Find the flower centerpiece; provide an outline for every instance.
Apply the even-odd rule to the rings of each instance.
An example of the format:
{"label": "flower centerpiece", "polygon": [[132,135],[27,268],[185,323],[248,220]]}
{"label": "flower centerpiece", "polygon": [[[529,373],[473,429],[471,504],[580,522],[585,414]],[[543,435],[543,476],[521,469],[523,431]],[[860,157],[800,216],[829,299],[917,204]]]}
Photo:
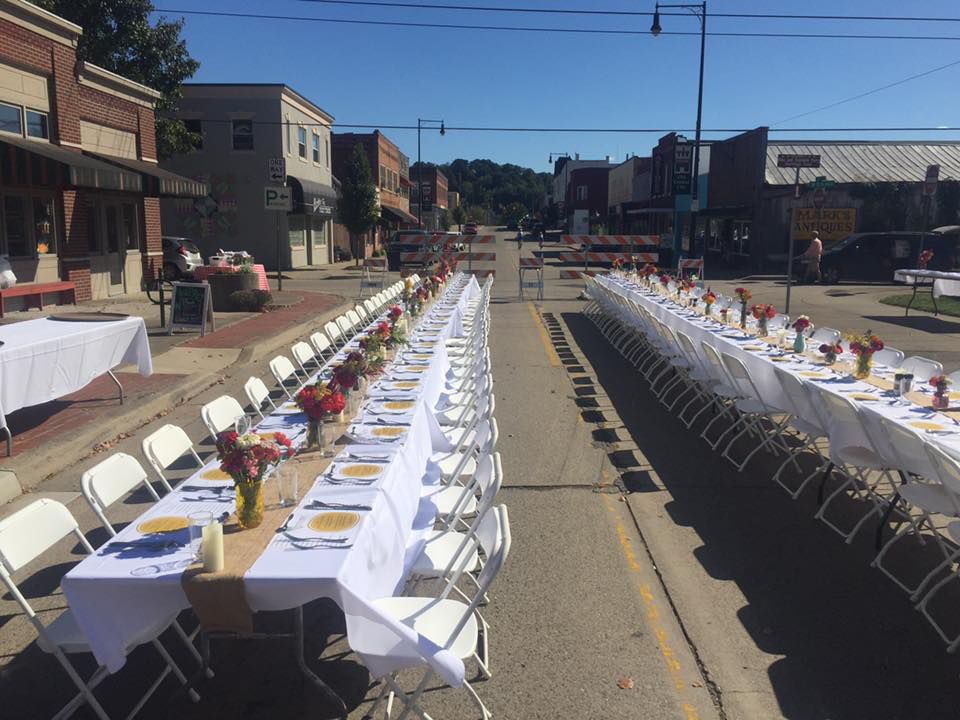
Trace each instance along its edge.
{"label": "flower centerpiece", "polygon": [[641,272],[643,278],[648,286],[650,285],[652,276],[656,274],[657,270],[655,266],[650,263],[646,263]]}
{"label": "flower centerpiece", "polygon": [[325,454],[326,439],[323,432],[323,425],[344,411],[346,399],[340,390],[320,383],[306,386],[296,394],[295,402],[308,418],[308,427],[305,445],[307,450],[318,448]]}
{"label": "flower centerpiece", "polygon": [[819,346],[819,352],[823,354],[826,364],[831,365],[836,362],[838,355],[842,353],[842,346],[838,343],[826,343]]}
{"label": "flower centerpiece", "polygon": [[710,316],[712,312],[712,306],[716,301],[717,297],[712,291],[708,290],[706,294],[702,297],[705,305],[704,315]]}
{"label": "flower centerpiece", "polygon": [[869,377],[872,369],[872,359],[874,353],[884,348],[884,343],[875,334],[874,336],[869,329],[864,335],[854,335],[849,338],[849,347],[851,352],[857,357],[856,366],[854,374],[857,378],[864,378]]}
{"label": "flower centerpiece", "polygon": [[392,349],[407,343],[404,314],[401,306],[395,305],[388,310],[387,317],[390,331],[388,336],[385,341],[387,348]]}
{"label": "flower centerpiece", "polygon": [[612,271],[617,272],[621,271],[623,267],[623,262],[621,258],[615,258],[612,262]]}
{"label": "flower centerpiece", "polygon": [[278,464],[281,459],[281,445],[287,449],[288,454],[292,453],[291,443],[283,433],[277,432],[272,434],[272,439],[267,439],[267,434],[247,433],[240,435],[233,430],[220,433],[215,440],[221,470],[230,475],[234,481],[236,492],[236,515],[239,526],[243,529],[255,528],[261,524],[264,510],[263,487],[264,477],[269,468]]}
{"label": "flower centerpiece", "polygon": [[940,374],[930,378],[929,383],[935,390],[932,400],[932,407],[936,409],[947,409],[949,406],[949,399],[948,388],[952,381],[945,375]]}
{"label": "flower centerpiece", "polygon": [[748,290],[739,286],[734,292],[741,306],[741,320],[740,325],[741,329],[745,329],[747,321],[747,305],[753,294]]}
{"label": "flower centerpiece", "polygon": [[750,311],[753,316],[758,321],[758,336],[763,337],[768,336],[768,322],[776,316],[776,310],[774,306],[769,304],[756,304],[751,307]]}
{"label": "flower centerpiece", "polygon": [[927,269],[929,263],[934,256],[934,252],[930,249],[925,249],[919,254],[918,261],[918,269]]}
{"label": "flower centerpiece", "polygon": [[430,295],[433,297],[437,297],[439,295],[442,283],[441,278],[437,275],[432,275],[428,281]]}
{"label": "flower centerpiece", "polygon": [[391,335],[391,329],[388,322],[382,321],[374,328],[358,341],[361,350],[368,361],[378,358],[382,359],[389,339]]}
{"label": "flower centerpiece", "polygon": [[799,353],[805,351],[805,334],[814,327],[808,316],[801,315],[793,322],[792,327],[796,332],[796,336],[794,342],[794,351]]}
{"label": "flower centerpiece", "polygon": [[362,384],[366,383],[366,378],[382,371],[383,363],[382,358],[369,358],[363,353],[356,350],[347,355],[346,359],[339,365],[333,369],[331,388],[338,389],[344,393],[349,405],[349,412],[354,412],[362,394]]}
{"label": "flower centerpiece", "polygon": [[665,273],[660,273],[659,280],[662,288],[665,292],[668,288],[669,284],[671,281],[671,277]]}

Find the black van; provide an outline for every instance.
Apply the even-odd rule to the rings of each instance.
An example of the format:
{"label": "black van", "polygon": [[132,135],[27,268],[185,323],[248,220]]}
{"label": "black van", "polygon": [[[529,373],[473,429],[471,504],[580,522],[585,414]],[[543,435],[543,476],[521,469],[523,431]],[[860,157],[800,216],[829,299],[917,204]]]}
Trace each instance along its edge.
{"label": "black van", "polygon": [[[855,233],[825,248],[821,260],[821,277],[824,282],[834,284],[842,281],[867,281],[892,282],[894,271],[903,268],[917,268],[921,248],[933,250],[934,256],[928,267],[935,270],[953,270],[960,262],[960,233],[934,232],[924,233],[910,232]],[[805,271],[803,262],[795,263],[796,273],[801,280]]]}
{"label": "black van", "polygon": [[404,230],[393,233],[386,247],[387,252],[388,270],[393,271],[399,271],[402,265],[401,258],[401,253],[414,253],[423,252],[429,250],[423,243],[417,243],[405,242],[405,238],[416,236],[430,235],[430,232],[423,230]]}

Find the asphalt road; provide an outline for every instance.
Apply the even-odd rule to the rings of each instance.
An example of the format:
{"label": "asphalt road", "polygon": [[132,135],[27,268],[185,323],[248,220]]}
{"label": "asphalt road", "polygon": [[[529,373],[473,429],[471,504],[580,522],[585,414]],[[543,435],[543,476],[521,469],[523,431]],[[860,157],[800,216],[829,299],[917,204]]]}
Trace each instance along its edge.
{"label": "asphalt road", "polygon": [[[867,533],[850,547],[812,517],[817,506],[809,493],[795,502],[769,480],[778,462],[761,456],[740,475],[669,415],[581,313],[580,282],[558,280],[556,268],[548,268],[544,301],[518,298],[517,259],[531,255],[532,242],[519,252],[509,233],[499,233],[492,310],[491,349],[505,483],[498,500],[509,507],[514,548],[483,612],[491,626],[492,679],[474,685],[497,719],[792,719],[829,720],[955,718],[960,707],[960,666],[893,583],[868,566],[873,551]],[[213,645],[218,677],[201,685],[202,702],[192,705],[167,682],[141,718],[330,718],[322,699],[302,683],[286,645],[226,641]],[[48,717],[68,697],[69,685],[61,671],[31,643],[32,631],[7,598],[0,598],[0,694],[4,718]],[[316,603],[307,608],[310,665],[348,700],[353,720],[362,718],[377,690],[342,638],[342,621],[332,603]],[[113,712],[119,715],[155,660],[141,648],[120,675],[106,680],[102,694]],[[463,691],[429,690],[422,705],[435,719],[478,717]],[[64,602],[54,593],[61,566],[30,575],[28,586],[49,620]],[[918,330],[896,345],[911,353],[938,334]],[[81,501],[71,503],[86,530],[96,525]],[[199,399],[168,422],[187,422],[204,398]],[[133,518],[145,507],[131,502],[120,509],[120,517]],[[900,561],[908,566],[926,559],[915,546]],[[281,627],[289,620],[280,614],[263,620]],[[826,302],[832,310],[847,301],[837,298]],[[74,560],[66,547],[58,560]]]}

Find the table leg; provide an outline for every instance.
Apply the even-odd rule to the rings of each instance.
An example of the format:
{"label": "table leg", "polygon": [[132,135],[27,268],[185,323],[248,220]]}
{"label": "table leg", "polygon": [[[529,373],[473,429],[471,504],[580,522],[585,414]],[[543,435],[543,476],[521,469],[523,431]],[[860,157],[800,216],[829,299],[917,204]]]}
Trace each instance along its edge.
{"label": "table leg", "polygon": [[119,391],[119,396],[120,404],[123,405],[124,401],[124,393],[122,385],[112,371],[111,369],[107,373],[116,385]]}
{"label": "table leg", "polygon": [[307,666],[304,654],[304,635],[303,610],[302,606],[294,609],[294,618],[295,650],[297,663],[303,675],[315,685],[327,697],[337,706],[341,719],[346,720],[348,713],[346,706],[342,698],[325,683]]}
{"label": "table leg", "polygon": [[912,294],[908,304],[905,309],[905,317],[907,316],[916,296],[918,287],[918,283],[915,281],[913,285]]}
{"label": "table leg", "polygon": [[6,443],[7,449],[6,456],[11,458],[12,452],[12,433],[9,428],[5,426],[6,427],[0,428],[6,435]]}
{"label": "table leg", "polygon": [[937,305],[934,286],[931,286],[931,298],[933,305],[935,309],[935,316],[939,316],[939,309]]}

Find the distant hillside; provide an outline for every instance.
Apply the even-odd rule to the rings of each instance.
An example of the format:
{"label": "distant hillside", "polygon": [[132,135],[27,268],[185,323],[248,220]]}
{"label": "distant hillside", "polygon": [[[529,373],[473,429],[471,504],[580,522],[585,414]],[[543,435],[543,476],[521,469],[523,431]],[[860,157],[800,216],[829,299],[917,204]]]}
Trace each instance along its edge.
{"label": "distant hillside", "polygon": [[[545,194],[551,186],[552,175],[548,173],[536,173],[532,169],[510,164],[500,164],[485,159],[471,160],[457,159],[449,163],[438,166],[448,179],[449,190],[460,192],[462,203],[468,206],[484,206],[499,215],[509,205],[517,201],[532,212],[540,210]],[[416,178],[416,163],[410,169],[410,178]],[[424,163],[425,168],[431,164]]]}

